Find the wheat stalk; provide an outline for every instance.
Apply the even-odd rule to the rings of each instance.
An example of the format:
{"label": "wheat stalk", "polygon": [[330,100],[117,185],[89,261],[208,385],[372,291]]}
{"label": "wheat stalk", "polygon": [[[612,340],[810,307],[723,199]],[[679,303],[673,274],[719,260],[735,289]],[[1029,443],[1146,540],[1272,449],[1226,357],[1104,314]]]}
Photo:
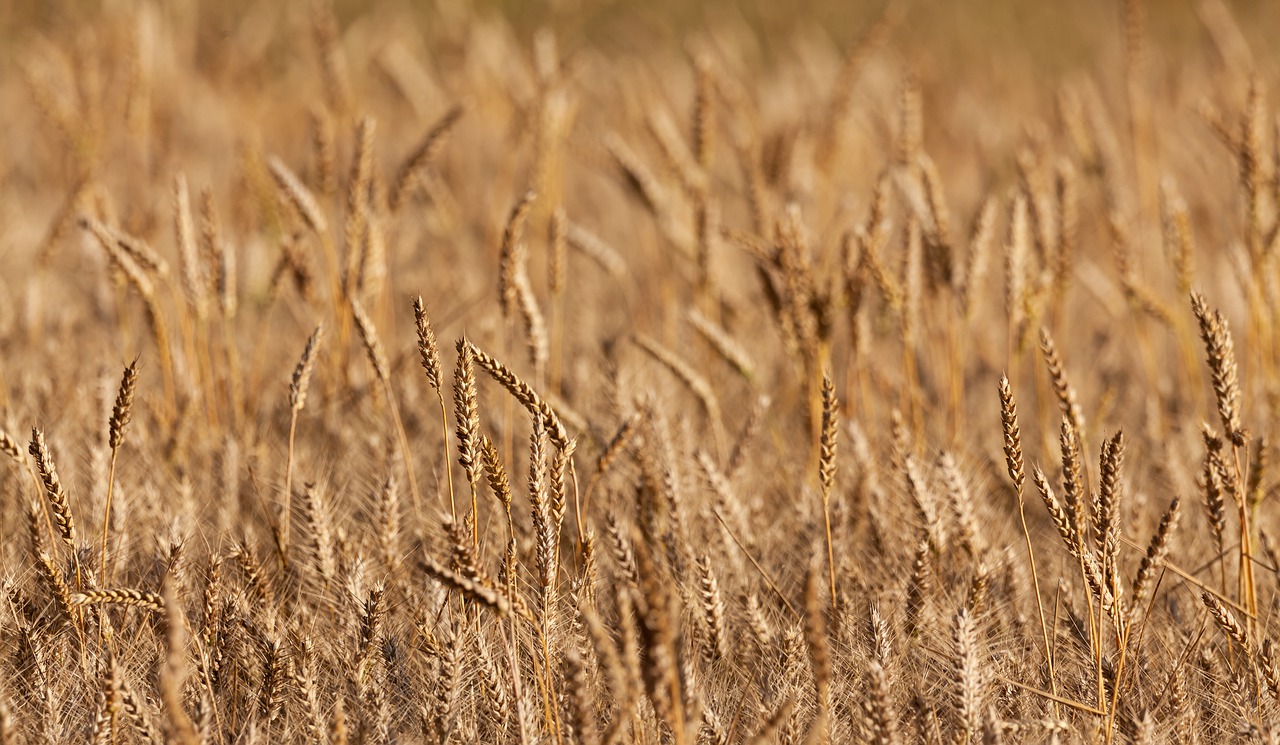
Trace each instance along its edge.
{"label": "wheat stalk", "polygon": [[1001,418],[1004,437],[1004,449],[1007,471],[1015,487],[1020,521],[1028,556],[1029,567],[1032,575],[1032,585],[1044,646],[1044,653],[1050,681],[1050,693],[1057,696],[1057,684],[1054,672],[1054,661],[1042,603],[1036,562],[1032,542],[1025,515],[1024,494],[1025,472],[1016,405],[1008,378],[1002,374],[998,387],[1001,410]]}
{"label": "wheat stalk", "polygon": [[398,401],[392,386],[390,366],[383,346],[377,331],[363,306],[355,297],[351,297],[350,302],[353,318],[370,364],[384,391],[401,448],[401,453],[409,484],[413,507],[417,509],[420,499],[410,445],[400,412]]}
{"label": "wheat stalk", "polygon": [[125,367],[120,386],[113,407],[108,429],[108,442],[111,453],[108,471],[107,491],[103,511],[100,569],[107,583],[112,581],[112,568],[108,561],[109,532],[117,457],[123,441],[125,427],[129,423],[138,374],[138,357]]}
{"label": "wheat stalk", "polygon": [[405,159],[399,169],[389,197],[389,206],[393,212],[398,210],[403,203],[405,195],[412,187],[423,171],[441,150],[445,142],[464,114],[464,109],[460,106],[453,106],[429,130],[419,144]]}
{"label": "wheat stalk", "polygon": [[292,508],[292,484],[295,441],[298,417],[306,404],[319,347],[323,333],[323,324],[316,327],[308,338],[291,378],[289,387],[290,421],[285,471],[284,498],[279,525],[279,544],[282,562],[287,563],[287,549],[289,543]]}

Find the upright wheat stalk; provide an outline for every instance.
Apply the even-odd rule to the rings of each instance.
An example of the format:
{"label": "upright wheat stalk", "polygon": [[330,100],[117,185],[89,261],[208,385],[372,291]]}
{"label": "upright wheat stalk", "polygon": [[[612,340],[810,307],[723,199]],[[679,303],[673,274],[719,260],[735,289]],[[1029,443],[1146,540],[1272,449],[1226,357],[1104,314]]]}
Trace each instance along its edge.
{"label": "upright wheat stalk", "polygon": [[284,502],[279,527],[278,549],[282,563],[287,564],[287,550],[291,517],[292,483],[296,429],[298,417],[305,405],[315,362],[316,355],[323,331],[323,325],[317,325],[307,341],[302,354],[293,373],[289,389],[290,413],[290,421],[284,490]]}
{"label": "upright wheat stalk", "polygon": [[413,307],[421,362],[429,383],[435,393],[439,407],[444,451],[444,468],[447,477],[449,496],[450,517],[456,522],[457,518],[452,470],[449,449],[449,438],[446,406],[442,386],[442,369],[436,337],[421,295],[415,298]]}
{"label": "upright wheat stalk", "polygon": [[831,601],[833,608],[838,606],[835,573],[835,565],[831,526],[830,503],[836,468],[836,451],[838,427],[838,403],[833,382],[829,376],[824,374],[822,389],[822,427],[820,444],[819,475],[824,523]]}
{"label": "upright wheat stalk", "polygon": [[109,555],[108,546],[112,499],[118,453],[123,442],[124,430],[130,419],[130,414],[138,376],[138,358],[135,357],[125,369],[113,408],[109,424],[108,441],[110,452],[107,489],[103,515],[100,570],[107,585],[112,583],[112,572],[108,562]]}
{"label": "upright wheat stalk", "polygon": [[1257,619],[1256,587],[1253,574],[1252,544],[1253,540],[1246,497],[1240,487],[1242,480],[1239,450],[1247,445],[1248,433],[1241,424],[1239,399],[1241,394],[1239,385],[1237,364],[1231,332],[1224,315],[1218,310],[1211,310],[1200,293],[1194,291],[1191,295],[1192,310],[1198,322],[1201,336],[1206,352],[1206,360],[1211,372],[1212,384],[1218,411],[1227,438],[1232,445],[1232,493],[1238,511],[1240,536],[1239,553],[1239,596],[1249,610],[1247,621],[1251,628]]}
{"label": "upright wheat stalk", "polygon": [[[472,512],[472,524],[477,526],[478,494],[479,475],[482,467],[481,459],[477,386],[474,369],[474,348],[464,337],[457,341],[458,360],[455,369],[453,386],[455,409],[456,431],[459,442],[459,464],[463,467],[470,488]],[[478,526],[473,534],[473,544],[478,548]]]}
{"label": "upright wheat stalk", "polygon": [[1024,499],[1025,470],[1022,452],[1020,430],[1017,419],[1017,409],[1007,376],[1002,376],[998,387],[1001,409],[1001,415],[1004,438],[1004,451],[1008,473],[1015,486],[1020,521],[1024,536],[1033,583],[1034,598],[1037,608],[1044,646],[1044,652],[1050,680],[1051,693],[1056,697],[1057,689],[1052,648],[1049,641],[1049,633],[1045,618],[1033,548],[1026,521]]}

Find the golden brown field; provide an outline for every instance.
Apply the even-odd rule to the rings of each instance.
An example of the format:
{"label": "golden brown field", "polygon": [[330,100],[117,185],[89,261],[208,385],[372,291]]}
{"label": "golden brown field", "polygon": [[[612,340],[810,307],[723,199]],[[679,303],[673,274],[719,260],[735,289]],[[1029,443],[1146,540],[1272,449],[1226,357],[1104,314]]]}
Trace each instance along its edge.
{"label": "golden brown field", "polygon": [[0,742],[656,743],[1280,742],[1280,525],[1275,448],[1280,407],[1280,118],[1272,101],[1279,70],[1267,34],[1280,15],[1267,4],[1079,3],[1076,13],[1037,3],[802,3],[793,14],[762,2],[617,6],[580,0],[539,3],[172,3],[12,3],[0,17],[0,451]]}

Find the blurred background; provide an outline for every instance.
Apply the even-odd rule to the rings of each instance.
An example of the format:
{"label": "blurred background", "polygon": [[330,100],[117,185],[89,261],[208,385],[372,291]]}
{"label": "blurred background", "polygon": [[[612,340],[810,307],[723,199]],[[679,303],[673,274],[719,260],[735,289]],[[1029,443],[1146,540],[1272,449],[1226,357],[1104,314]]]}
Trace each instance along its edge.
{"label": "blurred background", "polygon": [[[455,180],[456,199],[486,213],[459,242],[491,246],[512,200],[523,190],[535,147],[541,54],[559,60],[577,98],[566,143],[576,209],[601,214],[601,193],[624,199],[608,172],[607,137],[621,131],[649,164],[663,159],[646,131],[657,112],[683,121],[694,95],[694,58],[704,51],[716,61],[725,104],[751,114],[727,123],[720,180],[736,184],[729,143],[751,128],[767,150],[782,154],[810,124],[821,121],[851,55],[868,52],[850,87],[847,141],[838,165],[825,164],[811,211],[823,231],[847,215],[846,194],[866,196],[892,148],[903,87],[917,90],[922,106],[924,147],[942,164],[957,213],[971,215],[984,196],[1017,181],[1020,152],[1049,153],[1068,97],[1108,119],[1103,125],[1125,167],[1111,175],[1130,181],[1139,255],[1158,243],[1157,184],[1167,174],[1216,194],[1231,188],[1238,175],[1203,114],[1207,105],[1232,117],[1243,107],[1251,78],[1273,89],[1278,69],[1268,30],[1280,28],[1280,3],[1239,0],[1081,0],[1066,3],[1025,0],[870,0],[724,1],[502,0],[209,2],[152,0],[4,0],[0,2],[0,109],[8,114],[8,132],[1,145],[0,252],[43,242],[64,198],[91,174],[120,205],[122,224],[145,236],[162,232],[168,194],[152,188],[179,169],[227,194],[245,194],[237,185],[261,153],[278,155],[314,178],[307,165],[317,110],[343,133],[339,156],[347,157],[345,136],[357,111],[377,117],[385,169],[442,113],[457,102],[472,108],[458,146],[442,168],[488,176]],[[349,100],[337,104],[319,82],[316,19],[326,17],[352,83]],[[248,207],[235,212],[238,230],[259,233]],[[1212,222],[1206,240],[1230,235],[1231,227]],[[743,221],[742,205],[729,205],[727,220]],[[1192,212],[1212,209],[1192,199]]]}
{"label": "blurred background", "polygon": [[[337,0],[333,3],[340,22],[348,23],[373,12],[414,19],[426,29],[449,13],[461,14],[467,6],[505,18],[519,33],[549,26],[568,48],[590,46],[609,56],[652,52],[655,42],[677,48],[691,35],[728,24],[749,31],[756,40],[759,64],[765,65],[797,37],[818,36],[841,48],[853,43],[886,8],[885,0],[799,0],[783,3],[766,0],[655,0],[639,3],[622,0],[444,0],[436,2]],[[1116,55],[1120,52],[1121,0],[1078,0],[1070,2],[1038,2],[1034,0],[900,0],[892,4],[902,20],[894,35],[900,48],[924,76],[939,69],[980,77],[1033,81],[1042,75],[1061,75],[1087,66],[1100,55]],[[56,33],[57,29],[134,6],[121,0],[8,0],[0,5],[0,55],[9,60],[25,36]],[[1202,18],[1206,6],[1192,0],[1164,0],[1146,3],[1145,32],[1162,57],[1175,64],[1180,50],[1203,42],[1207,33]],[[244,32],[243,24],[289,13],[298,3],[263,3],[252,0],[228,0],[221,2],[161,2],[160,7],[197,5],[202,33],[210,44],[222,35]],[[1263,0],[1223,0],[1254,52],[1266,53],[1268,32],[1280,23],[1280,4]]]}

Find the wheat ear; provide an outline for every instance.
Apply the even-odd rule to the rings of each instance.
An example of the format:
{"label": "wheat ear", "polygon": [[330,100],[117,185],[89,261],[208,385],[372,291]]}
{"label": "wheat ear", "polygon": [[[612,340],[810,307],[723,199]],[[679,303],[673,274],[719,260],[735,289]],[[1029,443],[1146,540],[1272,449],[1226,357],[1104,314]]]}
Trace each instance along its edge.
{"label": "wheat ear", "polygon": [[70,507],[68,495],[63,487],[41,430],[33,428],[29,451],[33,458],[45,492],[50,513],[62,541],[71,553],[75,564],[77,588],[82,587],[83,577],[76,547],[76,531]]}
{"label": "wheat ear", "polygon": [[459,341],[460,352],[464,345],[468,350],[467,354],[496,381],[506,389],[521,404],[532,414],[542,416],[548,428],[548,436],[555,445],[562,450],[568,448],[570,440],[568,433],[560,417],[546,401],[536,393],[534,389],[505,365],[481,350],[470,341],[463,339]]}

